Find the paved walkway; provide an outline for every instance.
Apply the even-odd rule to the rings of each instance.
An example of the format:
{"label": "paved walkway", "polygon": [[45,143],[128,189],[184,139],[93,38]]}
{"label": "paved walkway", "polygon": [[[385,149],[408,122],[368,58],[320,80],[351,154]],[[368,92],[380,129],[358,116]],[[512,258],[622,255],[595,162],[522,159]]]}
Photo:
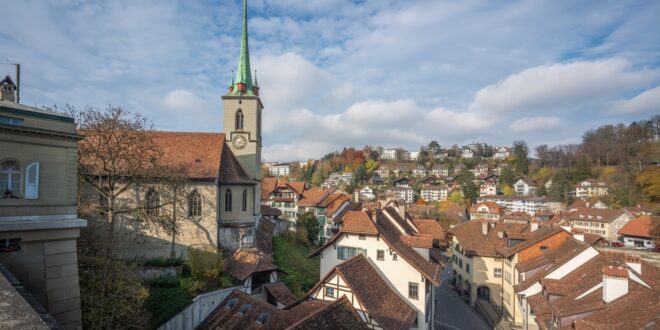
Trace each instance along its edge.
{"label": "paved walkway", "polygon": [[436,320],[433,329],[469,330],[483,330],[490,329],[488,325],[475,310],[461,300],[450,288],[449,281],[451,274],[451,264],[448,263],[442,275],[442,283],[440,287],[435,288],[437,301],[435,315]]}

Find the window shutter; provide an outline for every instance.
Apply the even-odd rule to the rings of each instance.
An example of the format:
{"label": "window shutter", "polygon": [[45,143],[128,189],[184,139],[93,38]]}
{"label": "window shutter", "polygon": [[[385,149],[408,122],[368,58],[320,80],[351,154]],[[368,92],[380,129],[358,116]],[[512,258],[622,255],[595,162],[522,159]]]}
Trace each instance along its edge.
{"label": "window shutter", "polygon": [[25,188],[25,192],[24,199],[38,199],[39,181],[39,162],[35,162],[30,164],[26,167]]}

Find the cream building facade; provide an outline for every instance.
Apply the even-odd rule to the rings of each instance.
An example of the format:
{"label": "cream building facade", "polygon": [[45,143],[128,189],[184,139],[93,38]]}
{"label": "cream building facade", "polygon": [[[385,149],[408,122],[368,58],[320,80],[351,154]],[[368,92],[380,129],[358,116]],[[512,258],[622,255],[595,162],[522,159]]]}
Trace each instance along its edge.
{"label": "cream building facade", "polygon": [[79,138],[73,118],[16,103],[12,92],[11,80],[4,79],[1,85],[0,111],[0,261],[56,320],[64,329],[77,329],[81,324],[80,297],[77,252],[77,241],[81,229],[87,225],[86,221],[77,217],[77,145]]}

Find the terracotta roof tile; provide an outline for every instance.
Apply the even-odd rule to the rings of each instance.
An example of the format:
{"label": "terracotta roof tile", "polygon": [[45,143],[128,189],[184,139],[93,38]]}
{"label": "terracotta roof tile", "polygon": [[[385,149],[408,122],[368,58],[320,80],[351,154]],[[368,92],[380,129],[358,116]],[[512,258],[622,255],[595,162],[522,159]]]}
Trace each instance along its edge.
{"label": "terracotta roof tile", "polygon": [[340,330],[344,329],[349,330],[365,330],[370,329],[363,321],[356,311],[351,303],[345,295],[340,298],[289,327],[288,329],[303,330],[303,329],[316,330]]}
{"label": "terracotta roof tile", "polygon": [[274,191],[278,184],[278,178],[272,178],[268,177],[266,178],[262,178],[261,181],[261,200],[264,201],[269,199],[269,197],[270,193]]}
{"label": "terracotta roof tile", "polygon": [[242,281],[246,279],[251,275],[258,272],[273,271],[279,269],[273,262],[272,258],[264,253],[255,248],[247,248],[245,249],[237,249],[229,259],[228,257],[227,267],[227,271],[234,277]]}
{"label": "terracotta roof tile", "polygon": [[349,211],[344,215],[343,220],[342,226],[339,232],[346,233],[368,234],[377,235],[378,233],[376,227],[371,220],[369,216],[366,212],[360,211]]}
{"label": "terracotta roof tile", "polygon": [[618,232],[619,235],[633,236],[637,237],[646,238],[653,238],[651,232],[654,222],[657,223],[659,219],[651,216],[645,215],[632,220],[625,224]]}
{"label": "terracotta roof tile", "polygon": [[264,285],[265,290],[271,294],[278,302],[284,304],[282,305],[288,306],[296,302],[297,299],[283,282],[274,282],[276,283],[271,283]]}
{"label": "terracotta roof tile", "polygon": [[339,274],[355,296],[356,299],[371,317],[384,329],[410,329],[417,315],[416,310],[405,300],[388,283],[374,267],[361,253],[354,257],[334,267],[310,292],[314,292],[321,287],[322,283],[334,273]]}
{"label": "terracotta roof tile", "polygon": [[331,191],[327,189],[321,188],[311,188],[303,192],[302,197],[298,202],[298,206],[309,207],[314,207],[318,205],[323,199],[329,195]]}
{"label": "terracotta roof tile", "polygon": [[400,235],[401,242],[402,241],[409,246],[415,248],[424,248],[429,249],[433,247],[433,237],[430,235],[425,235],[421,234],[415,235],[403,235],[404,234]]}
{"label": "terracotta roof tile", "polygon": [[499,256],[497,248],[506,248],[507,245],[506,238],[497,236],[500,231],[503,235],[505,230],[509,233],[522,232],[528,225],[520,224],[514,224],[510,223],[506,224],[500,221],[487,223],[489,227],[486,235],[483,235],[481,221],[469,221],[452,228],[451,231],[459,242],[463,249],[468,253],[480,256],[495,257]]}
{"label": "terracotta roof tile", "polygon": [[432,236],[434,240],[444,240],[446,236],[446,233],[444,229],[436,220],[432,219],[413,219],[413,223],[417,228],[421,234],[428,234]]}

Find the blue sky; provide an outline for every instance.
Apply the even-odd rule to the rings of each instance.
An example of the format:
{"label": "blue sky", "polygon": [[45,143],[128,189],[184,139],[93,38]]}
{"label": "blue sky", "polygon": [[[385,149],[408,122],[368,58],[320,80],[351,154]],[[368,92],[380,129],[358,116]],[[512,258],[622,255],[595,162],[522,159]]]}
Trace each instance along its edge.
{"label": "blue sky", "polygon": [[[258,70],[264,108],[264,159],[276,161],[317,157],[345,146],[381,145],[385,147],[403,146],[414,150],[434,139],[444,146],[480,141],[501,146],[522,138],[531,145],[578,142],[586,130],[604,124],[646,119],[660,110],[660,1],[575,1],[307,0],[250,0],[249,5],[252,67]],[[149,117],[158,129],[184,131],[222,131],[222,96],[238,58],[242,0],[208,1],[79,1],[75,0],[31,1],[1,0],[0,62],[13,61],[22,63],[22,103],[39,106],[69,103],[78,107],[120,105]],[[0,65],[0,74],[14,74],[11,65]]]}

